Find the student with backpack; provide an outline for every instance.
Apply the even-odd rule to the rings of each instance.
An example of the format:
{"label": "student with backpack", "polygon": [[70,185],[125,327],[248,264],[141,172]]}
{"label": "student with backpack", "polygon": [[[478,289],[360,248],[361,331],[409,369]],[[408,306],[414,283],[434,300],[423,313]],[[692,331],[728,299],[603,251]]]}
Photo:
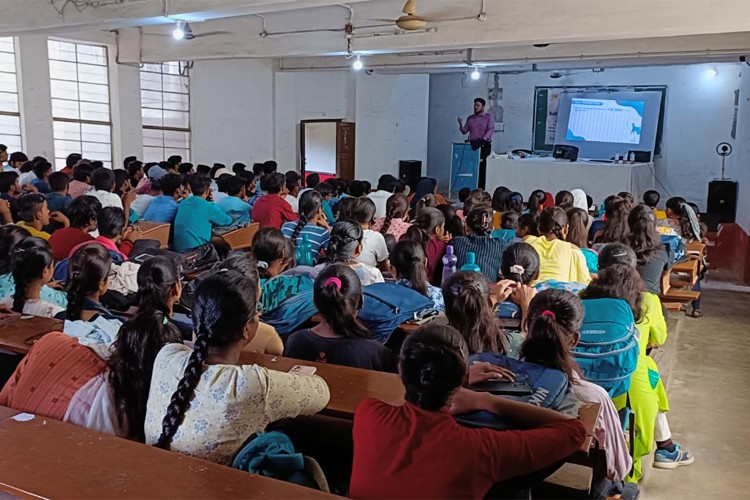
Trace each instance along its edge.
{"label": "student with backpack", "polygon": [[246,277],[234,271],[221,271],[201,282],[196,292],[193,310],[193,323],[196,336],[193,349],[178,343],[168,344],[160,350],[155,360],[146,410],[144,429],[147,443],[225,465],[231,463],[232,457],[252,434],[265,431],[269,424],[281,419],[314,414],[324,408],[330,397],[327,385],[320,377],[293,374],[240,363],[240,353],[255,335],[258,324],[257,286]]}
{"label": "student with backpack", "polygon": [[625,300],[631,309],[640,335],[638,340],[639,352],[636,368],[631,377],[628,392],[615,397],[613,401],[618,410],[630,405],[635,415],[634,472],[625,481],[636,482],[642,478],[641,459],[650,453],[655,440],[657,445],[653,467],[662,468],[672,468],[693,463],[693,455],[672,440],[666,417],[669,407],[667,395],[656,364],[646,351],[649,345],[661,345],[666,341],[667,329],[660,302],[654,294],[644,293],[644,287],[636,268],[637,259],[632,249],[623,244],[608,244],[601,250],[599,258],[599,276],[581,294],[582,299],[612,298]]}
{"label": "student with backpack", "polygon": [[571,391],[580,402],[599,403],[602,409],[595,428],[596,438],[606,452],[607,478],[616,483],[622,482],[630,470],[632,463],[622,429],[619,415],[607,392],[600,386],[582,379],[580,369],[570,351],[578,344],[584,312],[581,300],[566,290],[549,289],[541,292],[532,299],[529,306],[527,335],[521,349],[521,358],[528,362],[559,370],[565,373],[571,382]]}
{"label": "student with backpack", "polygon": [[[426,326],[407,336],[402,348],[399,363],[399,372],[406,388],[405,405],[394,406],[374,399],[363,400],[356,410],[353,429],[354,457],[349,495],[354,498],[483,498],[494,484],[510,478],[543,469],[574,453],[585,439],[585,430],[579,421],[547,409],[461,388],[468,372],[470,384],[487,378],[474,376],[466,364],[467,347],[460,334],[452,328],[444,326]],[[532,430],[499,432],[494,430],[462,427],[450,414],[449,410],[455,414],[462,414],[477,410],[486,410],[527,424]]]}
{"label": "student with backpack", "polygon": [[480,273],[468,271],[454,273],[442,286],[443,297],[445,302],[445,313],[450,325],[460,332],[469,348],[468,354],[483,353],[495,353],[517,358],[524,337],[518,332],[504,331],[494,310],[496,304],[507,299],[512,293],[514,282],[507,280],[502,280],[491,288],[485,276]]}
{"label": "student with backpack", "polygon": [[395,371],[395,362],[389,350],[381,343],[371,339],[369,332],[357,317],[363,303],[362,285],[355,273],[348,266],[341,264],[332,264],[323,269],[316,279],[314,286],[314,299],[315,305],[322,316],[322,321],[313,328],[298,331],[290,335],[286,343],[284,355],[293,358],[387,372]]}
{"label": "student with backpack", "polygon": [[444,312],[445,306],[441,289],[429,283],[427,272],[427,259],[423,247],[417,242],[410,240],[405,240],[397,243],[390,255],[390,261],[393,268],[392,274],[397,278],[396,283],[416,291],[432,300],[436,312]]}
{"label": "student with backpack", "polygon": [[10,307],[12,311],[24,314],[51,318],[64,309],[58,305],[47,301],[41,298],[42,288],[50,282],[53,274],[53,260],[51,251],[47,242],[39,238],[29,237],[17,244],[12,251],[11,264],[12,273],[15,289],[13,296],[3,299],[0,304]]}

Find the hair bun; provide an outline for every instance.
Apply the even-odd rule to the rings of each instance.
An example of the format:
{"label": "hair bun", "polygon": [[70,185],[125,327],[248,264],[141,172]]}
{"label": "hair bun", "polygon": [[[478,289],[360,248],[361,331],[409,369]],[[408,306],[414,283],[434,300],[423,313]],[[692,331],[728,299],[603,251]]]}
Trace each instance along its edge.
{"label": "hair bun", "polygon": [[433,362],[427,362],[422,368],[420,372],[420,384],[424,386],[430,386],[434,381],[436,377],[436,368]]}

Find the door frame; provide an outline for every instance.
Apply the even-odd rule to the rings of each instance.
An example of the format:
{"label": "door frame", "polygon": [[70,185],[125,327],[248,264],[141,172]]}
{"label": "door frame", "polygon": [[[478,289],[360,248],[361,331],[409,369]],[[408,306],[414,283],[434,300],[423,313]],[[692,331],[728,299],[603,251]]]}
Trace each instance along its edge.
{"label": "door frame", "polygon": [[[299,125],[299,129],[300,133],[299,138],[299,168],[304,182],[306,171],[305,142],[305,125],[313,123],[337,123],[337,143],[338,143],[338,123],[350,123],[354,124],[354,122],[349,122],[342,118],[332,119],[320,118],[322,119],[312,119],[300,120]],[[339,165],[339,157],[338,144],[336,146],[336,176],[340,178]]]}

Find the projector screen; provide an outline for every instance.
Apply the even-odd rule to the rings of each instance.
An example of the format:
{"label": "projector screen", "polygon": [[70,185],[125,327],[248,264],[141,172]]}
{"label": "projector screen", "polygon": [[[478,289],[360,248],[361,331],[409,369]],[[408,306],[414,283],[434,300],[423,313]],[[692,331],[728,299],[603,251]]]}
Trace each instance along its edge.
{"label": "projector screen", "polygon": [[556,144],[564,144],[579,147],[579,158],[605,160],[610,159],[617,154],[624,156],[631,150],[653,152],[655,145],[661,99],[661,92],[603,92],[601,93],[579,93],[561,94],[555,140]]}
{"label": "projector screen", "polygon": [[571,104],[566,139],[570,141],[583,141],[628,144],[636,145],[640,143],[644,102],[640,101],[622,101],[599,99],[587,99],[573,98]]}

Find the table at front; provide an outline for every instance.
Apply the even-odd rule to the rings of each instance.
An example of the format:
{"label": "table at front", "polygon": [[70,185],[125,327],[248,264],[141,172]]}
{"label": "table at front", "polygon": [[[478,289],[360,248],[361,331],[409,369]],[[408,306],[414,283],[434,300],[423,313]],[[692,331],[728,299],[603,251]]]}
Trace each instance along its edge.
{"label": "table at front", "polygon": [[504,157],[496,157],[487,159],[486,187],[490,193],[499,186],[505,186],[514,191],[519,191],[526,200],[533,190],[541,189],[554,195],[561,190],[583,189],[597,204],[601,204],[607,196],[623,191],[631,192],[637,200],[641,199],[644,192],[655,187],[655,179],[652,163],[618,164],[578,161],[574,162],[544,158],[518,159],[510,160]]}

